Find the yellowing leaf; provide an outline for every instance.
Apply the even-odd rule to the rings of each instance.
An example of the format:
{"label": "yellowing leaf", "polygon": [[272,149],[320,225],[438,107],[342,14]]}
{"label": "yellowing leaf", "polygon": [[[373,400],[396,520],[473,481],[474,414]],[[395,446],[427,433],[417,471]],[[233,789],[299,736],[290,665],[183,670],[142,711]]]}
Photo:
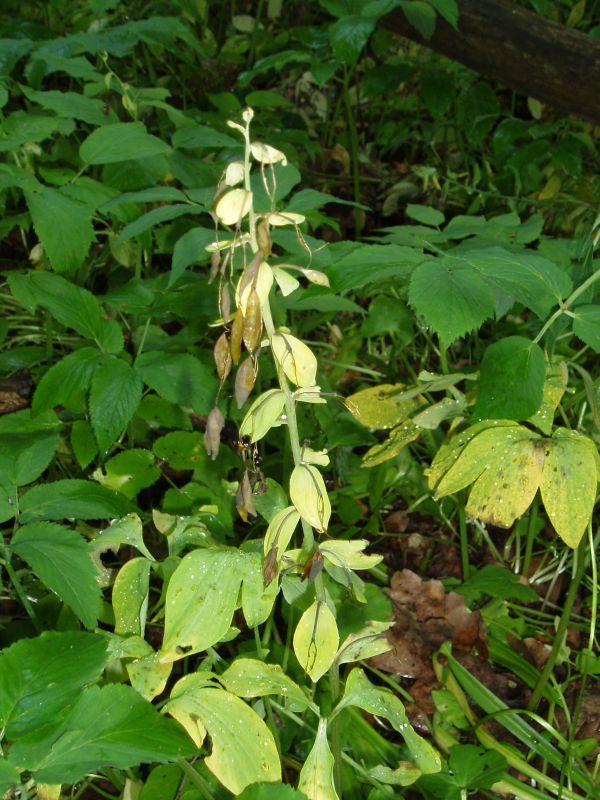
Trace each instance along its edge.
{"label": "yellowing leaf", "polygon": [[293,277],[286,271],[277,267],[273,267],[273,274],[279,288],[284,296],[287,296],[297,289],[300,285],[299,281]]}
{"label": "yellowing leaf", "polygon": [[214,212],[222,224],[227,225],[238,225],[250,209],[252,202],[252,193],[242,188],[237,188],[229,191],[222,195],[215,205]]}
{"label": "yellowing leaf", "polygon": [[543,390],[542,402],[537,412],[528,420],[546,435],[549,436],[552,431],[554,416],[560,402],[568,384],[568,372],[565,362],[560,362],[549,367],[546,372],[546,378]]}
{"label": "yellowing leaf", "polygon": [[265,218],[271,226],[276,227],[288,225],[299,225],[305,221],[305,216],[299,213],[287,212],[273,212],[266,215]]}
{"label": "yellowing leaf", "polygon": [[267,144],[260,142],[252,142],[250,147],[253,158],[263,164],[267,164],[271,165],[276,163],[280,163],[285,166],[287,163],[287,159],[284,153],[277,149]]}
{"label": "yellowing leaf", "polygon": [[475,482],[470,494],[466,509],[468,515],[494,525],[508,527],[529,508],[540,484],[545,456],[545,442],[536,437],[517,441],[507,440],[505,449],[488,464]]}
{"label": "yellowing leaf", "polygon": [[266,556],[273,547],[277,547],[277,555],[278,561],[282,557],[300,520],[300,515],[294,506],[289,506],[277,512],[270,522],[264,540],[264,552]]}
{"label": "yellowing leaf", "polygon": [[326,488],[321,474],[313,465],[299,464],[294,468],[290,480],[290,497],[301,517],[319,532],[324,532],[327,528],[331,512],[331,507]]}
{"label": "yellowing leaf", "polygon": [[337,664],[349,663],[370,658],[389,651],[391,647],[385,632],[393,625],[393,621],[384,622],[370,621],[359,631],[349,635],[339,649],[336,658]]}
{"label": "yellowing leaf", "polygon": [[313,682],[317,682],[330,667],[335,657],[339,642],[339,635],[335,618],[327,603],[315,601],[302,615],[294,633],[293,642],[294,652],[300,664]]}
{"label": "yellowing leaf", "polygon": [[363,462],[362,467],[369,468],[384,462],[396,456],[406,446],[420,436],[420,430],[414,423],[410,421],[402,425],[399,425],[391,431],[389,438],[383,442],[370,448],[363,457]]}
{"label": "yellowing leaf", "polygon": [[322,544],[320,548],[323,557],[328,560],[335,566],[341,567],[348,570],[363,569],[368,569],[374,567],[382,561],[383,556],[377,555],[366,555],[363,551],[369,544],[367,540],[363,539],[358,540],[330,540]]}
{"label": "yellowing leaf", "polygon": [[245,436],[250,436],[251,442],[255,442],[263,438],[270,429],[275,425],[282,413],[285,403],[285,397],[282,391],[278,389],[271,389],[261,395],[253,402],[244,419],[240,427],[240,435]]}
{"label": "yellowing leaf", "polygon": [[366,427],[373,429],[386,429],[394,427],[405,420],[417,409],[422,405],[422,401],[414,398],[403,401],[398,399],[405,387],[403,384],[383,384],[362,390],[346,398],[345,403],[348,409],[357,420]]}
{"label": "yellowing leaf", "polygon": [[298,790],[310,800],[340,800],[334,786],[333,775],[334,758],[328,745],[326,731],[326,720],[322,719],[319,722],[318,732],[312,748],[306,759],[299,776]]}
{"label": "yellowing leaf", "polygon": [[596,495],[599,475],[596,463],[597,453],[596,446],[592,440],[574,431],[559,428],[555,432],[552,440],[548,441],[547,453],[541,480],[541,495],[548,516],[557,533],[569,547],[576,548],[592,515]]}
{"label": "yellowing leaf", "polygon": [[287,333],[278,332],[273,335],[271,342],[273,353],[288,379],[298,386],[304,388],[313,386],[316,380],[317,360],[310,348],[297,338]]}

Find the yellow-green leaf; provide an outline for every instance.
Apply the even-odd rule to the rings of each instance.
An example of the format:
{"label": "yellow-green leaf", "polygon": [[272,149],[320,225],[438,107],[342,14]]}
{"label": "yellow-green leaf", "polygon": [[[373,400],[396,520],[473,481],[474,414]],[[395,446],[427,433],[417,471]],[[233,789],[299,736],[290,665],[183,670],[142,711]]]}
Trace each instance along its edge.
{"label": "yellow-green leaf", "polygon": [[558,428],[551,440],[547,442],[547,453],[541,479],[541,495],[548,516],[557,533],[569,547],[575,548],[581,539],[592,514],[596,496],[598,477],[596,446],[592,440],[574,431]]}
{"label": "yellow-green leaf", "polygon": [[328,540],[319,547],[324,558],[328,560],[334,565],[349,570],[360,569],[362,570],[371,568],[382,562],[383,556],[377,555],[366,555],[363,551],[369,544],[366,539],[354,540]]}
{"label": "yellow-green leaf", "polygon": [[346,398],[345,403],[348,409],[358,421],[366,427],[373,429],[385,429],[392,428],[404,421],[417,409],[424,403],[418,398],[412,398],[403,401],[398,399],[406,387],[402,384],[383,384],[362,390]]}
{"label": "yellow-green leaf", "polygon": [[420,429],[412,422],[407,422],[392,430],[389,437],[385,441],[370,448],[364,456],[362,466],[369,468],[389,460],[397,455],[406,446],[417,439],[420,435]]}
{"label": "yellow-green leaf", "polygon": [[290,478],[290,497],[294,505],[303,519],[320,532],[324,532],[327,528],[331,512],[331,507],[327,492],[322,476],[316,467],[302,463],[295,467]]}
{"label": "yellow-green leaf", "polygon": [[299,776],[298,790],[304,794],[309,800],[340,800],[334,786],[333,775],[334,758],[327,741],[327,723],[326,719],[320,719],[317,735],[312,748],[306,759]]}
{"label": "yellow-green leaf", "polygon": [[315,601],[303,614],[294,632],[293,643],[294,652],[300,664],[313,682],[317,682],[330,667],[335,657],[339,642],[339,635],[335,618],[326,602]]}
{"label": "yellow-green leaf", "polygon": [[238,225],[250,209],[252,202],[252,193],[242,188],[237,188],[229,191],[220,197],[215,206],[214,211],[220,222],[226,225]]}
{"label": "yellow-green leaf", "polygon": [[288,379],[298,386],[303,388],[314,386],[316,379],[317,361],[314,354],[307,345],[295,337],[287,333],[278,332],[273,335],[271,342],[273,353]]}
{"label": "yellow-green leaf", "polygon": [[266,434],[278,421],[282,413],[285,403],[285,397],[282,391],[278,389],[272,389],[263,393],[253,402],[244,419],[240,427],[240,436],[250,436],[251,442],[255,442],[263,438]]}
{"label": "yellow-green leaf", "polygon": [[289,506],[276,513],[270,522],[264,540],[264,552],[266,556],[273,547],[277,547],[277,558],[280,560],[288,545],[300,519],[300,515],[294,506]]}

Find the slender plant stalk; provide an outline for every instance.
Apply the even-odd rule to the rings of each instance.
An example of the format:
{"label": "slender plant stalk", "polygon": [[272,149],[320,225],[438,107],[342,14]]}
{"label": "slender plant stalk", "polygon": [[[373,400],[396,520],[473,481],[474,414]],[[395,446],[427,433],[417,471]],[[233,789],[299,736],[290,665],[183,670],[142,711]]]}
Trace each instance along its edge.
{"label": "slender plant stalk", "polygon": [[600,270],[598,270],[590,276],[577,288],[573,292],[559,307],[546,322],[534,340],[534,343],[538,343],[558,318],[564,313],[572,315],[569,309],[577,298],[583,294],[596,280],[600,279]]}
{"label": "slender plant stalk", "polygon": [[527,707],[531,710],[536,709],[558,658],[569,622],[574,602],[585,571],[587,541],[583,538],[575,554],[576,561],[573,575],[556,632],[551,651],[534,689]]}
{"label": "slender plant stalk", "polygon": [[533,545],[535,538],[535,531],[539,506],[539,493],[536,493],[529,515],[527,531],[527,535],[525,549],[525,553],[521,571],[523,575],[527,577],[529,574],[533,549]]}
{"label": "slender plant stalk", "polygon": [[[355,117],[349,90],[349,82],[350,76],[349,71],[345,66],[344,70],[343,93],[343,98],[347,116],[353,181],[353,191],[355,203],[360,204],[361,200],[361,182],[358,140]],[[355,207],[354,211],[355,231],[355,235],[356,239],[360,239],[362,231],[362,217],[360,208]]]}

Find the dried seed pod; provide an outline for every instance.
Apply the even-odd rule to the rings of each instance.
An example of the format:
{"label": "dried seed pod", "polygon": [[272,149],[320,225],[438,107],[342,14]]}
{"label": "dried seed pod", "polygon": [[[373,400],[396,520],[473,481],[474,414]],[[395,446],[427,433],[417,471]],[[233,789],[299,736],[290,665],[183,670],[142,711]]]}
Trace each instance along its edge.
{"label": "dried seed pod", "polygon": [[208,415],[206,425],[204,440],[205,448],[212,460],[216,459],[219,451],[220,441],[220,436],[225,424],[224,416],[218,407],[214,407]]}
{"label": "dried seed pod", "polygon": [[238,513],[244,522],[248,522],[248,516],[256,516],[257,514],[254,504],[252,494],[252,490],[248,470],[245,470],[236,493],[236,506]]}
{"label": "dried seed pod", "polygon": [[256,291],[262,304],[267,302],[270,290],[273,284],[273,272],[271,267],[263,260],[258,266],[251,281],[246,281],[243,275],[238,286],[238,291],[236,295],[237,306],[241,307],[243,313],[245,313],[248,300],[252,291]]}
{"label": "dried seed pod", "polygon": [[229,289],[227,282],[223,282],[220,289],[219,303],[220,307],[221,318],[225,321],[229,318],[231,310],[231,301]]}
{"label": "dried seed pod", "polygon": [[234,317],[231,330],[230,347],[231,357],[234,364],[238,363],[241,353],[242,336],[243,326],[243,315],[241,309],[238,308]]}
{"label": "dried seed pod", "polygon": [[243,319],[242,336],[247,349],[252,354],[260,343],[262,332],[262,322],[261,303],[258,294],[255,290],[251,290],[246,304],[246,308]]}
{"label": "dried seed pod", "polygon": [[246,358],[239,366],[236,374],[234,391],[236,401],[238,408],[242,407],[246,401],[254,386],[256,375],[255,365],[251,358]]}
{"label": "dried seed pod", "polygon": [[256,229],[256,234],[258,247],[261,253],[268,257],[271,253],[272,245],[270,234],[270,227],[268,222],[265,218],[258,222]]}
{"label": "dried seed pod", "polygon": [[221,260],[219,251],[215,251],[211,253],[211,257],[210,261],[211,265],[209,275],[209,285],[214,279],[219,271]]}
{"label": "dried seed pod", "polygon": [[214,358],[219,379],[222,384],[225,381],[231,369],[232,363],[229,341],[226,333],[223,333],[216,342],[214,349]]}
{"label": "dried seed pod", "polygon": [[277,555],[277,547],[274,545],[269,551],[263,562],[263,580],[265,588],[277,577],[279,570]]}

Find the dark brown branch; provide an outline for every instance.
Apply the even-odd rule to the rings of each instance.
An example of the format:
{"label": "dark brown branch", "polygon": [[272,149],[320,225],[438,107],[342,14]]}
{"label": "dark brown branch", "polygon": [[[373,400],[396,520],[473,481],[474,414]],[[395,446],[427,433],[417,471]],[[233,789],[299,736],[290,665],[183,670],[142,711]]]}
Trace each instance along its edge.
{"label": "dark brown branch", "polygon": [[533,97],[558,109],[600,125],[600,40],[544,18],[506,0],[458,0],[460,14],[457,32],[439,17],[432,40],[424,40],[407,21],[401,10],[397,10],[380,20],[383,26],[449,57],[498,82],[524,95]]}

